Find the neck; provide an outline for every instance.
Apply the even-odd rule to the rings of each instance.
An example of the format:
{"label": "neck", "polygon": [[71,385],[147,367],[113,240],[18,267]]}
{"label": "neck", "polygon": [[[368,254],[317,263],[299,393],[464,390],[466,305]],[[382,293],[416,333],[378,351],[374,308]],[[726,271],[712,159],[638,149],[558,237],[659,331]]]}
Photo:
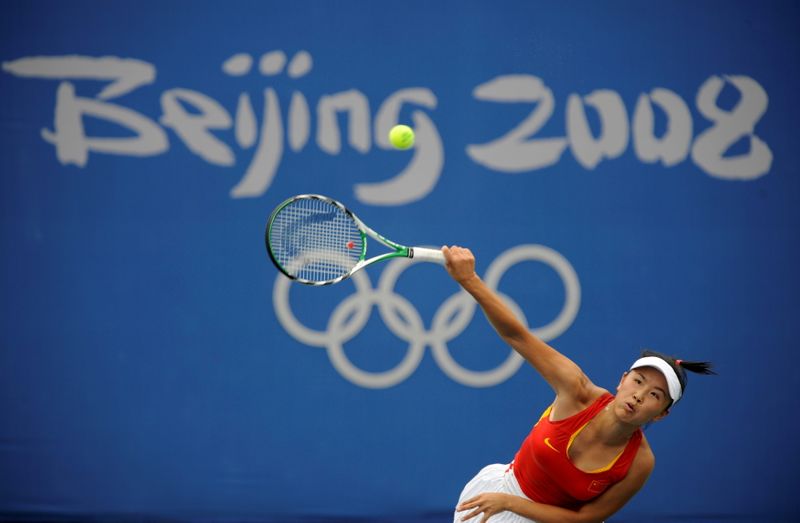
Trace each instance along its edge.
{"label": "neck", "polygon": [[622,421],[613,413],[614,401],[613,401],[603,409],[594,419],[595,428],[598,439],[611,446],[621,445],[628,441],[633,434],[639,429],[639,425],[633,425]]}

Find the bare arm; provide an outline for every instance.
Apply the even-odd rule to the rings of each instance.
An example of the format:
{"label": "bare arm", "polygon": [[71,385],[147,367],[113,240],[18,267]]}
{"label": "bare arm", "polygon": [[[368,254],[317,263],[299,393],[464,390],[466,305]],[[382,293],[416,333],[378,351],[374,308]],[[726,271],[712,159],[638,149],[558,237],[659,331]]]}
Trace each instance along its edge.
{"label": "bare arm", "polygon": [[441,248],[446,260],[446,267],[451,276],[472,296],[481,307],[489,321],[502,339],[529,362],[553,389],[558,396],[565,395],[585,402],[594,393],[596,388],[578,366],[571,360],[531,333],[514,315],[508,307],[480,278],[475,272],[475,260],[470,250],[454,246]]}
{"label": "bare arm", "polygon": [[537,503],[522,497],[500,493],[485,493],[466,501],[457,507],[458,511],[472,510],[461,518],[463,522],[483,513],[481,521],[485,521],[493,515],[506,510],[541,523],[589,523],[602,522],[620,510],[644,485],[653,469],[654,463],[652,453],[643,451],[638,454],[625,478],[597,498],[575,511],[551,505]]}

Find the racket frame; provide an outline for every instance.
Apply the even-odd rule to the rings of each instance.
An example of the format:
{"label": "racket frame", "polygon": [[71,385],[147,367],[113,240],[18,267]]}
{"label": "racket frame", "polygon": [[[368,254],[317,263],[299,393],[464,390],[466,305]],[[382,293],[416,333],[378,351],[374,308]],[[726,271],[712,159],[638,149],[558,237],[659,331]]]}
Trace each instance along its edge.
{"label": "racket frame", "polygon": [[[270,258],[274,265],[285,275],[291,279],[300,283],[317,286],[334,284],[348,278],[356,272],[374,263],[393,258],[415,258],[415,250],[418,259],[444,264],[444,258],[440,251],[433,249],[418,247],[411,247],[399,244],[381,235],[367,225],[342,203],[332,198],[317,194],[300,194],[287,199],[276,207],[271,214],[268,220],[265,233],[265,243]],[[272,225],[276,216],[288,205],[299,199],[312,199],[324,201],[337,207],[353,220],[357,227],[361,236],[362,244],[358,263],[345,274],[330,280],[320,282],[299,277],[288,273],[277,260],[272,251],[270,240]],[[394,250],[367,259],[367,235],[387,247]]]}

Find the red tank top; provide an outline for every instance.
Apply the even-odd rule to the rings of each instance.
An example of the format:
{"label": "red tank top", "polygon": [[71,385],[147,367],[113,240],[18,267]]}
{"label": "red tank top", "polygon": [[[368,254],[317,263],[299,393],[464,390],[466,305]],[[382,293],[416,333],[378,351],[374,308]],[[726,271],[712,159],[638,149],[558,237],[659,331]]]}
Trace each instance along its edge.
{"label": "red tank top", "polygon": [[641,429],[635,432],[624,449],[607,467],[591,472],[584,472],[573,465],[568,456],[569,447],[576,436],[600,411],[614,399],[613,395],[606,393],[598,398],[594,403],[582,411],[565,419],[553,422],[548,419],[552,406],[546,410],[523,443],[512,464],[513,470],[520,487],[527,497],[537,502],[575,510],[602,493],[610,486],[624,478],[638,450],[642,437]]}

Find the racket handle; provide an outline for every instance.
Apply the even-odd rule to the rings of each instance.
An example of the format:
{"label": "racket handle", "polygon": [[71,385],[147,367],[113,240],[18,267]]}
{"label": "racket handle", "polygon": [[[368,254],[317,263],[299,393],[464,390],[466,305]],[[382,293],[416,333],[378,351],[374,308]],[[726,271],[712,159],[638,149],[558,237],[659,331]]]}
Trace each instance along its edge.
{"label": "racket handle", "polygon": [[445,261],[444,256],[440,250],[420,247],[414,247],[409,250],[409,258],[429,262],[438,263],[444,265]]}

